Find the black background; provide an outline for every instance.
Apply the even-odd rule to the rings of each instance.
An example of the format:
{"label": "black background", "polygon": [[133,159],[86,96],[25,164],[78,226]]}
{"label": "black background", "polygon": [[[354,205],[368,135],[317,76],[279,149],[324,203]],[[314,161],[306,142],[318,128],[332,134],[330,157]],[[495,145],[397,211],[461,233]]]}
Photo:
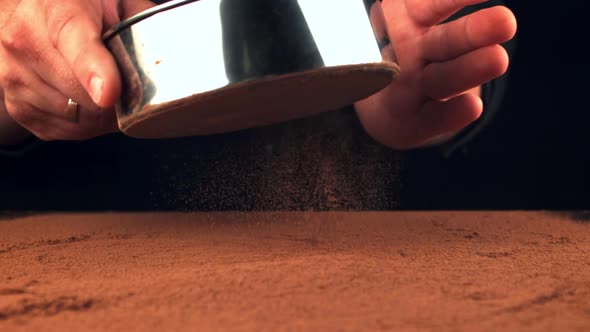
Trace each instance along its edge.
{"label": "black background", "polygon": [[[200,210],[307,209],[590,209],[589,165],[590,129],[586,87],[588,54],[584,47],[588,37],[586,6],[584,1],[519,1],[509,4],[519,19],[518,46],[512,62],[510,84],[503,108],[492,124],[467,147],[466,151],[447,159],[433,153],[397,154],[377,145],[364,135],[348,110],[272,127],[204,138],[157,141],[140,141],[114,134],[84,142],[54,142],[45,144],[21,158],[0,159],[0,210]],[[322,184],[321,162],[324,158],[341,165],[338,171],[347,182],[344,189],[332,188],[332,192],[317,192],[317,187]],[[288,187],[277,180],[287,178]]]}
{"label": "black background", "polygon": [[468,159],[457,159],[450,163],[439,163],[429,158],[419,158],[409,166],[411,187],[407,189],[411,207],[428,208],[492,208],[581,209],[590,208],[589,166],[590,130],[587,81],[588,55],[584,45],[589,31],[585,23],[588,19],[588,6],[582,1],[553,2],[549,1],[515,1],[510,4],[519,21],[518,42],[512,65],[510,84],[503,109],[488,130],[472,143]]}

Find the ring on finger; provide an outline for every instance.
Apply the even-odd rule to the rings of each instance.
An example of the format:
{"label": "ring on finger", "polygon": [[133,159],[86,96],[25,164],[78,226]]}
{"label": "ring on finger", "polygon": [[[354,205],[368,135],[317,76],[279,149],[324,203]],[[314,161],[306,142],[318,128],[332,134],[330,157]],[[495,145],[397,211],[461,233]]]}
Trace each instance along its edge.
{"label": "ring on finger", "polygon": [[67,119],[71,122],[76,123],[78,123],[79,117],[79,104],[75,101],[69,97],[67,106],[65,110],[65,115]]}

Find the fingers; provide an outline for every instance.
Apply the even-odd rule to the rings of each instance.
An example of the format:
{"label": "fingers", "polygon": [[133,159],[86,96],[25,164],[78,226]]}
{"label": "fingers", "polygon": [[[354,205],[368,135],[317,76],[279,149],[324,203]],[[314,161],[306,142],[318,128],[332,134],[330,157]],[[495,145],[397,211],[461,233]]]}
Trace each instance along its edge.
{"label": "fingers", "polygon": [[421,125],[417,127],[417,133],[414,141],[408,143],[408,148],[413,148],[422,146],[430,142],[434,138],[441,136],[445,136],[458,132],[477,119],[481,115],[483,108],[483,104],[480,97],[470,93],[466,93],[445,101],[431,101],[424,104],[418,115],[418,121]]}
{"label": "fingers", "polygon": [[432,28],[424,35],[422,43],[423,56],[427,61],[436,62],[448,61],[449,60],[483,47],[495,44],[501,44],[513,38],[516,32],[517,25],[515,16],[507,7],[500,6],[484,9],[454,21],[441,25]]}
{"label": "fingers", "polygon": [[[46,62],[53,65],[41,67],[39,71],[40,76],[45,77],[62,92],[70,91],[69,96],[90,109],[95,105],[99,108],[108,108],[114,105],[120,94],[121,82],[117,66],[114,59],[102,42],[102,33],[121,18],[132,15],[156,5],[148,0],[100,0],[96,1],[66,1],[57,3],[53,9],[47,12],[47,24],[49,31],[49,38],[52,48],[56,50],[56,54],[48,53],[45,58]],[[77,86],[68,85],[68,72],[64,70],[58,71],[48,69],[63,67],[64,63],[69,67],[76,79],[85,91],[76,90]],[[104,26],[105,22],[110,25]]]}
{"label": "fingers", "polygon": [[97,134],[104,134],[114,131],[106,126],[100,131],[94,130],[90,130],[86,127],[62,118],[57,117],[53,114],[44,111],[29,104],[6,98],[5,103],[6,109],[9,115],[24,128],[40,139],[48,141],[55,140],[85,140],[97,136]]}
{"label": "fingers", "polygon": [[492,45],[474,51],[449,61],[440,63],[433,63],[426,66],[423,75],[423,91],[426,96],[435,100],[440,100],[452,97],[472,88],[483,84],[504,74],[508,68],[509,60],[506,50],[501,45]]}
{"label": "fingers", "polygon": [[398,107],[388,101],[387,94],[380,94],[356,103],[356,108],[359,119],[365,129],[374,139],[388,147],[398,150],[408,150],[418,148],[432,143],[432,139],[445,136],[450,137],[477,119],[481,115],[483,108],[481,98],[473,93],[466,93],[444,101],[428,101],[419,105],[415,111]]}
{"label": "fingers", "polygon": [[[92,8],[92,2],[80,1],[64,1],[48,12],[47,17],[49,40],[65,61],[94,103],[101,108],[113,106],[119,96],[121,84],[117,66],[112,56],[102,42],[102,12],[96,13],[97,8]],[[54,82],[62,91],[67,89],[62,82]],[[71,96],[83,102],[85,96]],[[110,1],[112,7],[116,6],[115,1]]]}
{"label": "fingers", "polygon": [[424,27],[430,27],[442,22],[463,8],[467,6],[484,2],[487,0],[409,0],[404,0],[409,14],[415,23]]}
{"label": "fingers", "polygon": [[[9,115],[22,126],[41,139],[81,140],[112,132],[117,130],[116,117],[112,109],[99,112],[86,112],[82,110],[77,114],[70,114],[66,113],[67,105],[67,99],[57,91],[46,85],[40,90],[30,90],[26,85],[18,89],[12,90],[6,98],[6,109]],[[43,91],[43,95],[39,95],[39,91]]]}
{"label": "fingers", "polygon": [[397,62],[397,59],[387,31],[387,26],[381,2],[377,1],[370,7],[370,19],[372,26],[374,32],[376,37],[382,48],[381,53],[383,60],[387,60],[393,62]]}
{"label": "fingers", "polygon": [[[116,128],[116,118],[113,109],[100,110],[88,110],[84,109],[79,104],[77,112],[71,112],[68,108],[68,98],[58,91],[47,85],[42,84],[29,84],[20,88],[11,91],[10,98],[14,106],[23,105],[23,108],[32,107],[40,112],[50,115],[58,119],[72,123],[87,132],[86,137],[92,137],[114,131]],[[74,136],[64,137],[64,139],[75,139]],[[75,137],[81,138],[81,135],[76,135]],[[31,90],[30,86],[37,87]],[[23,125],[28,125],[24,122]]]}
{"label": "fingers", "polygon": [[4,89],[6,104],[6,110],[13,119],[36,136],[43,139],[62,139],[66,140],[85,139],[115,131],[116,127],[116,117],[112,109],[98,111],[81,108],[78,114],[70,114],[66,113],[67,98],[59,91],[42,80],[36,73],[13,57],[0,50],[0,69],[1,77],[0,84]]}
{"label": "fingers", "polygon": [[[112,106],[117,100],[120,88],[120,81],[118,69],[111,55],[102,43],[102,34],[104,29],[120,20],[121,12],[117,0],[89,0],[85,1],[67,0],[56,2],[33,0],[22,0],[11,9],[10,20],[4,22],[0,35],[0,84],[5,90],[8,112],[17,122],[37,136],[44,139],[86,139],[116,130],[116,118]],[[72,123],[72,114],[66,114],[68,97],[79,103],[79,112],[76,123]]]}

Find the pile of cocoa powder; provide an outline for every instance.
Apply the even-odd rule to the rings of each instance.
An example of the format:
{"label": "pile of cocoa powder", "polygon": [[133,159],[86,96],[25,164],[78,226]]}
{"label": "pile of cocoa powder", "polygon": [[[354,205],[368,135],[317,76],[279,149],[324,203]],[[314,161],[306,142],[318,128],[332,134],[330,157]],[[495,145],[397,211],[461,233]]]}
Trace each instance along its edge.
{"label": "pile of cocoa powder", "polygon": [[590,226],[587,213],[569,214],[519,211],[415,212],[266,212],[117,213],[49,214],[0,219],[0,331],[196,331],[333,331],[590,331]]}

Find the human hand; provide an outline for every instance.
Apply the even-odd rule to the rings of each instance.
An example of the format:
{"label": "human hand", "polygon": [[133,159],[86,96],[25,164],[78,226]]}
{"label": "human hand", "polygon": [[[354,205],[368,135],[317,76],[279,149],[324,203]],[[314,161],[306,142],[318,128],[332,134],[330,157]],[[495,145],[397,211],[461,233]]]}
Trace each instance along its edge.
{"label": "human hand", "polygon": [[484,9],[448,23],[439,24],[466,6],[484,2],[484,0],[384,0],[382,4],[388,27],[389,35],[402,71],[397,80],[384,90],[355,104],[359,119],[369,134],[378,141],[395,149],[404,150],[422,147],[444,137],[449,138],[475,120],[480,116],[483,106],[478,90],[481,85],[504,74],[508,68],[509,60],[506,52],[500,44],[513,38],[516,32],[516,19],[508,8],[501,6]]}
{"label": "human hand", "polygon": [[[115,61],[102,42],[102,34],[109,28],[125,18],[156,5],[146,0],[63,0],[57,1],[35,0],[7,0],[2,2],[2,14],[0,18],[0,89],[4,89],[6,110],[15,121],[42,140],[81,140],[112,132],[117,129],[116,118],[113,107],[120,93],[121,82]],[[78,103],[78,114],[67,114],[66,110],[69,97]]]}

